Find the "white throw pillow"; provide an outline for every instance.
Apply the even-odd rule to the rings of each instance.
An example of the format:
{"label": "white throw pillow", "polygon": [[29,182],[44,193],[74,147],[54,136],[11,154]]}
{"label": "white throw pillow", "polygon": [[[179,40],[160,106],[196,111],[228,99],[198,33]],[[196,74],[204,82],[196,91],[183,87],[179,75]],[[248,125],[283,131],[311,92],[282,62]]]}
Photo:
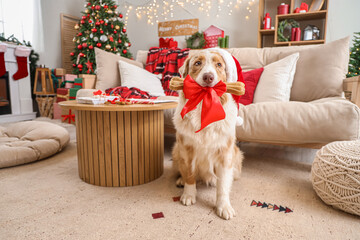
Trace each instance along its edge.
{"label": "white throw pillow", "polygon": [[134,87],[141,89],[139,90],[147,91],[150,95],[157,96],[165,96],[165,94],[161,84],[160,80],[157,75],[151,73],[146,70],[128,63],[124,61],[120,60],[118,62],[121,81],[121,85],[129,88]]}
{"label": "white throw pillow", "polygon": [[254,103],[265,102],[289,102],[290,98],[291,89],[296,69],[296,64],[299,58],[299,53],[295,53],[278,61],[272,63],[264,67],[264,70],[260,78],[254,94]]}

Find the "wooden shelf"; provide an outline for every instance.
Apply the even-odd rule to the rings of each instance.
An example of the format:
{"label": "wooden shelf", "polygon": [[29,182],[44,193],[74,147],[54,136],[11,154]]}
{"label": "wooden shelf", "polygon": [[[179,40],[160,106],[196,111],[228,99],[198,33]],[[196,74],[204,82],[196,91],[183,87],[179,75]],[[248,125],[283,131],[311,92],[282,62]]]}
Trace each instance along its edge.
{"label": "wooden shelf", "polygon": [[261,33],[259,34],[266,35],[271,35],[275,33],[275,29],[262,29],[258,31]]}
{"label": "wooden shelf", "polygon": [[321,10],[321,11],[302,13],[296,13],[280,15],[276,15],[276,19],[277,18],[280,20],[287,19],[304,20],[309,20],[322,19],[326,17],[327,11],[328,10]]}
{"label": "wooden shelf", "polygon": [[276,42],[273,44],[278,45],[286,45],[290,46],[299,45],[304,45],[317,44],[321,44],[325,43],[325,40],[310,40],[306,41],[296,41],[280,42]]}

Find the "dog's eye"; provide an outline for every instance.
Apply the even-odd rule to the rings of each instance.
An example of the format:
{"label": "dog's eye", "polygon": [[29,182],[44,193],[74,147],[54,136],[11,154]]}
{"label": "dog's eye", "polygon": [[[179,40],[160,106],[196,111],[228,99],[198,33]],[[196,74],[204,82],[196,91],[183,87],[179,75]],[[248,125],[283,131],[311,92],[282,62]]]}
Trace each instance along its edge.
{"label": "dog's eye", "polygon": [[197,61],[197,63],[196,61],[194,65],[197,66],[201,65],[201,61]]}
{"label": "dog's eye", "polygon": [[217,63],[218,68],[219,67],[222,67],[222,64],[221,63]]}

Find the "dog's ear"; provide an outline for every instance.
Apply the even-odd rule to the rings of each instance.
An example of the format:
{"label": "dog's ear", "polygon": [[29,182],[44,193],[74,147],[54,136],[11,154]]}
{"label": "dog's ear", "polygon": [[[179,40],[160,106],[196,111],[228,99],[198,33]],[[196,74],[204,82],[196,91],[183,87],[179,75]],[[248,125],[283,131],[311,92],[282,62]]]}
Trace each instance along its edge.
{"label": "dog's ear", "polygon": [[185,78],[189,73],[189,66],[191,57],[189,56],[188,56],[184,63],[179,69],[179,73],[180,73],[182,78]]}

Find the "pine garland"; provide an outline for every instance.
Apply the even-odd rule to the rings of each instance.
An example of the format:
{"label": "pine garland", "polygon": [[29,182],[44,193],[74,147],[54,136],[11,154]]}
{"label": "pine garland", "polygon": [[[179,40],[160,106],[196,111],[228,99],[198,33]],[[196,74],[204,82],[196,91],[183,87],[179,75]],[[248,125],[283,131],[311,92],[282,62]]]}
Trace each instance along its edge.
{"label": "pine garland", "polygon": [[360,75],[360,32],[355,32],[354,35],[353,42],[353,46],[354,47],[350,48],[350,56],[348,72],[347,77],[351,77],[358,76]]}
{"label": "pine garland", "polygon": [[204,34],[199,32],[197,32],[193,34],[193,35],[186,39],[187,47],[187,48],[194,49],[200,49],[204,48],[206,42],[205,39]]}
{"label": "pine garland", "polygon": [[277,32],[278,36],[278,41],[281,42],[285,42],[289,41],[291,36],[287,37],[284,36],[284,29],[288,27],[292,28],[296,28],[299,27],[299,23],[293,19],[286,19],[280,22],[279,23]]}

